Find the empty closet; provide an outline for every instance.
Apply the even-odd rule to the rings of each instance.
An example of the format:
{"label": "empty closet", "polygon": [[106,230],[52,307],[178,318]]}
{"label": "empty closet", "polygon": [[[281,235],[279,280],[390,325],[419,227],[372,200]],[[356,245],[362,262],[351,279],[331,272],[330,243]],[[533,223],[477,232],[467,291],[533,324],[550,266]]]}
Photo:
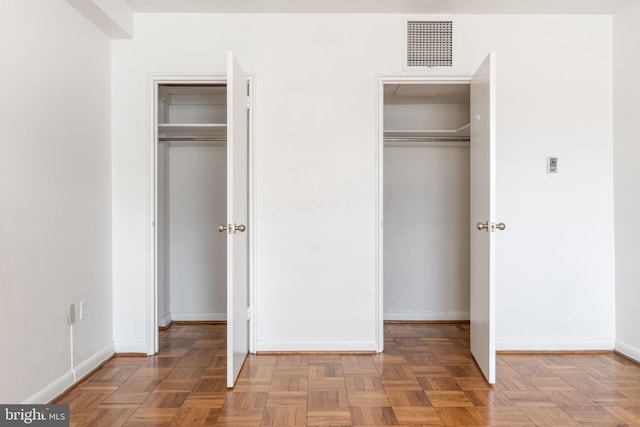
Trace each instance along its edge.
{"label": "empty closet", "polygon": [[432,84],[384,84],[384,123],[383,176],[384,230],[384,320],[469,320],[469,144],[470,102],[469,85],[462,83]]}
{"label": "empty closet", "polygon": [[157,230],[158,324],[163,327],[174,321],[205,321],[226,320],[227,301],[226,296],[226,235],[217,231],[218,224],[226,222],[226,114],[226,84],[165,84],[158,86],[157,105],[158,110],[157,185]]}

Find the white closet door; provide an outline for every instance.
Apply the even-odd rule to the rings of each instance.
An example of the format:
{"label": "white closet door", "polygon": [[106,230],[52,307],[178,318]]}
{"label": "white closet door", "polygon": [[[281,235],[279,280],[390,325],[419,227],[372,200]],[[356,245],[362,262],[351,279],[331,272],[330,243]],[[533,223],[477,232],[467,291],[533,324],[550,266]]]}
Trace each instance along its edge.
{"label": "white closet door", "polygon": [[248,225],[248,134],[247,80],[233,53],[229,51],[227,59],[227,223],[227,385],[230,389],[235,383],[248,353],[249,325],[247,314],[248,310],[248,232]]}
{"label": "white closet door", "polygon": [[471,326],[470,343],[471,351],[489,384],[495,383],[496,358],[495,351],[495,252],[494,248],[495,232],[495,159],[496,125],[495,64],[495,53],[490,53],[471,80],[471,134],[470,157],[471,238],[470,269],[471,278],[470,309]]}

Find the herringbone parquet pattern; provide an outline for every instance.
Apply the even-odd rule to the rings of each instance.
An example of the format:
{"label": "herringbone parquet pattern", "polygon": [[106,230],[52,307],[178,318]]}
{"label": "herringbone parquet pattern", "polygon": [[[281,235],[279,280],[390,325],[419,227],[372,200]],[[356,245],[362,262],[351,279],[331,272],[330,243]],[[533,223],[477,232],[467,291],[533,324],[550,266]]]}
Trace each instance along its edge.
{"label": "herringbone parquet pattern", "polygon": [[549,355],[502,355],[498,357],[498,383],[494,386],[487,385],[468,352],[469,332],[466,324],[391,324],[385,326],[386,346],[383,354],[359,355],[348,354],[265,355],[249,356],[234,390],[225,388],[225,325],[176,325],[161,333],[161,354],[146,358],[115,358],[56,403],[70,403],[72,426],[317,426],[323,425],[364,426],[384,425],[429,426],[569,426],[573,425],[608,426],[640,425],[640,366],[614,354],[590,355],[561,354]]}

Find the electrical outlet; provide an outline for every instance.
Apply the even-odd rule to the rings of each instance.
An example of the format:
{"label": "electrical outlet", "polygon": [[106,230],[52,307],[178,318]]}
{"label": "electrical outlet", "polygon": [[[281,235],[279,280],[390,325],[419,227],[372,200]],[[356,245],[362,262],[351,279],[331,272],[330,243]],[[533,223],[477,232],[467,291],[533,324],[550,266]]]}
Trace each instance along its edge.
{"label": "electrical outlet", "polygon": [[554,156],[552,157],[547,157],[547,173],[554,173],[554,174],[558,172],[558,158]]}
{"label": "electrical outlet", "polygon": [[74,304],[70,304],[68,314],[68,323],[69,325],[73,325],[76,321],[75,305]]}
{"label": "electrical outlet", "polygon": [[86,305],[84,301],[85,300],[81,300],[79,304],[79,316],[80,320],[83,320],[86,315]]}

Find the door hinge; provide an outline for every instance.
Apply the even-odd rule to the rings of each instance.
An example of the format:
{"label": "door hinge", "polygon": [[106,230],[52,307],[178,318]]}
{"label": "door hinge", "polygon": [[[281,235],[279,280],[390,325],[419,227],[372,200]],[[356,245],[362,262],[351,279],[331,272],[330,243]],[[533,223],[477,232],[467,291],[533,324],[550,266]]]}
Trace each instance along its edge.
{"label": "door hinge", "polygon": [[252,99],[251,97],[247,97],[247,109],[250,110],[252,109]]}
{"label": "door hinge", "polygon": [[252,320],[252,309],[253,308],[249,307],[247,309],[247,320]]}

